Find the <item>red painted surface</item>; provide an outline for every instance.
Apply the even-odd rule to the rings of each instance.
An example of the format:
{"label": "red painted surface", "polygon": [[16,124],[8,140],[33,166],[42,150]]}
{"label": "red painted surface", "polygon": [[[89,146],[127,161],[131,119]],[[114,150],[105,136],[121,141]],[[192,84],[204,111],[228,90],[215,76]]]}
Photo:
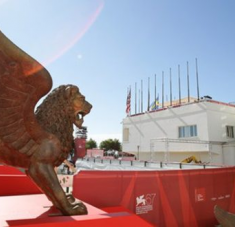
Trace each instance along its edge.
{"label": "red painted surface", "polygon": [[129,212],[130,214],[130,210],[126,209],[125,207],[119,206],[117,207],[102,207],[101,209],[106,212],[109,213],[126,212]]}
{"label": "red painted surface", "polygon": [[85,147],[86,143],[86,139],[82,138],[75,138],[74,143],[75,141],[75,149],[74,160],[77,160],[79,158],[83,158],[86,154],[86,149]]}
{"label": "red painted surface", "polygon": [[112,213],[110,214],[102,210],[96,208],[88,204],[86,204],[88,211],[88,215],[74,216],[57,216],[61,213],[54,208],[51,207],[51,204],[48,200],[45,195],[27,195],[25,196],[18,196],[0,197],[0,226],[9,227],[7,226],[22,227],[37,226],[50,227],[55,226],[62,227],[70,227],[77,226],[81,227],[96,226],[108,227],[112,226],[116,227],[127,226],[150,227],[151,225],[135,215],[125,212]]}
{"label": "red painted surface", "polygon": [[[84,220],[91,218],[88,216],[92,216],[97,218],[101,215],[107,214],[105,212],[90,205],[86,204],[88,211],[90,215],[80,216],[58,216],[58,214],[62,214],[59,211],[52,207],[52,205],[45,195],[41,194],[42,195],[32,195],[16,196],[12,196],[0,197],[0,217],[2,224],[0,221],[0,226],[4,226],[3,224],[5,221],[5,226],[14,226],[30,224],[39,224],[63,222],[63,221]],[[53,214],[57,214],[57,216],[51,217],[48,216]]]}
{"label": "red painted surface", "polygon": [[17,225],[12,225],[15,227],[56,227],[106,227],[119,227],[123,226],[124,227],[128,226],[141,227],[152,227],[154,226],[149,223],[148,223],[142,219],[135,215],[130,215],[126,216],[123,214],[119,214],[122,216],[117,216],[109,215],[109,214],[104,218],[103,216],[102,218],[92,217],[95,219],[83,220],[74,220],[70,217],[70,221],[66,220],[61,220],[60,222],[44,223],[33,223],[29,222],[25,224]]}
{"label": "red painted surface", "polygon": [[3,174],[12,174],[10,175],[14,174],[21,175],[25,175],[23,171],[21,171],[18,169],[14,167],[2,165],[0,165],[0,172],[1,176]]}
{"label": "red painted surface", "polygon": [[5,166],[0,166],[0,196],[15,195],[37,194],[41,193],[40,189],[36,186],[32,180],[22,172],[19,170],[13,167]]}
{"label": "red painted surface", "polygon": [[214,216],[213,209],[216,204],[227,210],[235,214],[235,167],[230,168],[207,169],[195,170],[179,170],[157,171],[82,171],[78,174],[74,176],[74,185],[73,192],[75,196],[88,203],[97,207],[123,207],[127,209],[156,226],[163,227],[172,227],[176,226],[187,227],[206,227],[218,224]]}

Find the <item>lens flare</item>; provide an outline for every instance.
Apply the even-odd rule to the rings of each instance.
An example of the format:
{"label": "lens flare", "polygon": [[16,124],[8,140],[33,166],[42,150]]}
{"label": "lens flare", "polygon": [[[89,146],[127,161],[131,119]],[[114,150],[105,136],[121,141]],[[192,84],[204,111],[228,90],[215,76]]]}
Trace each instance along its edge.
{"label": "lens flare", "polygon": [[[63,55],[77,43],[82,38],[95,22],[100,14],[104,6],[104,0],[95,0],[91,1],[83,0],[78,1],[38,0],[24,0],[18,1],[4,0],[0,0],[0,14],[1,28],[3,33],[18,46],[31,56],[39,61],[42,65],[47,66]],[[35,68],[31,69],[29,74],[39,70]],[[82,55],[77,57],[81,59]]]}
{"label": "lens flare", "polygon": [[[62,55],[68,50],[72,47],[74,46],[74,44],[78,42],[84,35],[96,20],[103,8],[104,4],[102,1],[101,3],[96,10],[92,14],[88,19],[80,31],[75,35],[71,41],[66,44],[68,45],[66,45],[58,52],[56,54],[53,58],[49,59],[48,60],[48,61],[44,63],[44,65],[48,65],[50,63],[54,61]],[[78,55],[78,58],[82,58],[82,56],[80,55]]]}

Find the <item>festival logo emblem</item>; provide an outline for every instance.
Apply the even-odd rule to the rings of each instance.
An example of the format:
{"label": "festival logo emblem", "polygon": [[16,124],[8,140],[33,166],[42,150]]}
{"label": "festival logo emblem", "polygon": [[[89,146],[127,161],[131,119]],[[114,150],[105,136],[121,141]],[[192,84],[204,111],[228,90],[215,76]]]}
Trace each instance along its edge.
{"label": "festival logo emblem", "polygon": [[141,195],[137,197],[136,198],[136,213],[137,215],[142,214],[146,214],[151,211],[153,210],[153,205],[156,194],[154,193],[152,194]]}
{"label": "festival logo emblem", "polygon": [[206,197],[206,195],[205,188],[198,188],[196,189],[195,190],[195,200],[196,202],[200,202],[205,201]]}

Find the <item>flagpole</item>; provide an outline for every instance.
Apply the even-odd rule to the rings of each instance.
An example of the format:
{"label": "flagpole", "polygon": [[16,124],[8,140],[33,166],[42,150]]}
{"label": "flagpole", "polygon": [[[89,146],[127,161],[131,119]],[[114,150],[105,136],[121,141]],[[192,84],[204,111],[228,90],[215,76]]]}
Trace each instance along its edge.
{"label": "flagpole", "polygon": [[187,60],[187,79],[188,93],[188,102],[190,102],[190,89],[189,86],[190,88],[189,81],[189,65]]}
{"label": "flagpole", "polygon": [[171,68],[170,69],[170,106],[172,106],[172,81]]}
{"label": "flagpole", "polygon": [[197,57],[196,59],[196,72],[197,86],[197,90],[198,102],[200,98],[199,91],[199,81],[198,74],[198,70]]}
{"label": "flagpole", "polygon": [[147,108],[147,111],[149,111],[150,101],[150,79],[148,76],[148,99],[147,106],[148,104]]}
{"label": "flagpole", "polygon": [[140,110],[141,104],[140,99],[141,93],[139,88],[139,111],[138,111],[140,114]]}
{"label": "flagpole", "polygon": [[155,108],[154,108],[156,111],[156,98],[157,100],[156,93],[156,73],[155,75],[155,106],[154,104]]}
{"label": "flagpole", "polygon": [[130,110],[129,115],[131,115],[131,84],[130,87]]}
{"label": "flagpole", "polygon": [[137,112],[137,102],[136,104],[137,100],[137,83],[135,83],[135,115]]}
{"label": "flagpole", "polygon": [[178,65],[178,78],[179,92],[179,105],[181,105],[181,87],[180,74],[180,65]]}
{"label": "flagpole", "polygon": [[130,86],[130,116],[131,114],[131,84]]}
{"label": "flagpole", "polygon": [[143,80],[141,80],[141,113],[143,113]]}
{"label": "flagpole", "polygon": [[164,71],[162,71],[162,108],[164,108]]}

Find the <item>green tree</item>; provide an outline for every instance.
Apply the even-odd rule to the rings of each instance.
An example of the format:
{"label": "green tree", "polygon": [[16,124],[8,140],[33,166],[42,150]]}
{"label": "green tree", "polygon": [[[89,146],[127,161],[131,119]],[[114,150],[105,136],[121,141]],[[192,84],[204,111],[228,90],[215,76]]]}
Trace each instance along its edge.
{"label": "green tree", "polygon": [[97,142],[91,138],[87,141],[86,142],[86,149],[90,149],[97,148]]}
{"label": "green tree", "polygon": [[111,150],[115,150],[120,151],[122,150],[121,145],[121,144],[118,139],[109,139],[102,141],[100,144],[100,149],[102,149],[106,151]]}

